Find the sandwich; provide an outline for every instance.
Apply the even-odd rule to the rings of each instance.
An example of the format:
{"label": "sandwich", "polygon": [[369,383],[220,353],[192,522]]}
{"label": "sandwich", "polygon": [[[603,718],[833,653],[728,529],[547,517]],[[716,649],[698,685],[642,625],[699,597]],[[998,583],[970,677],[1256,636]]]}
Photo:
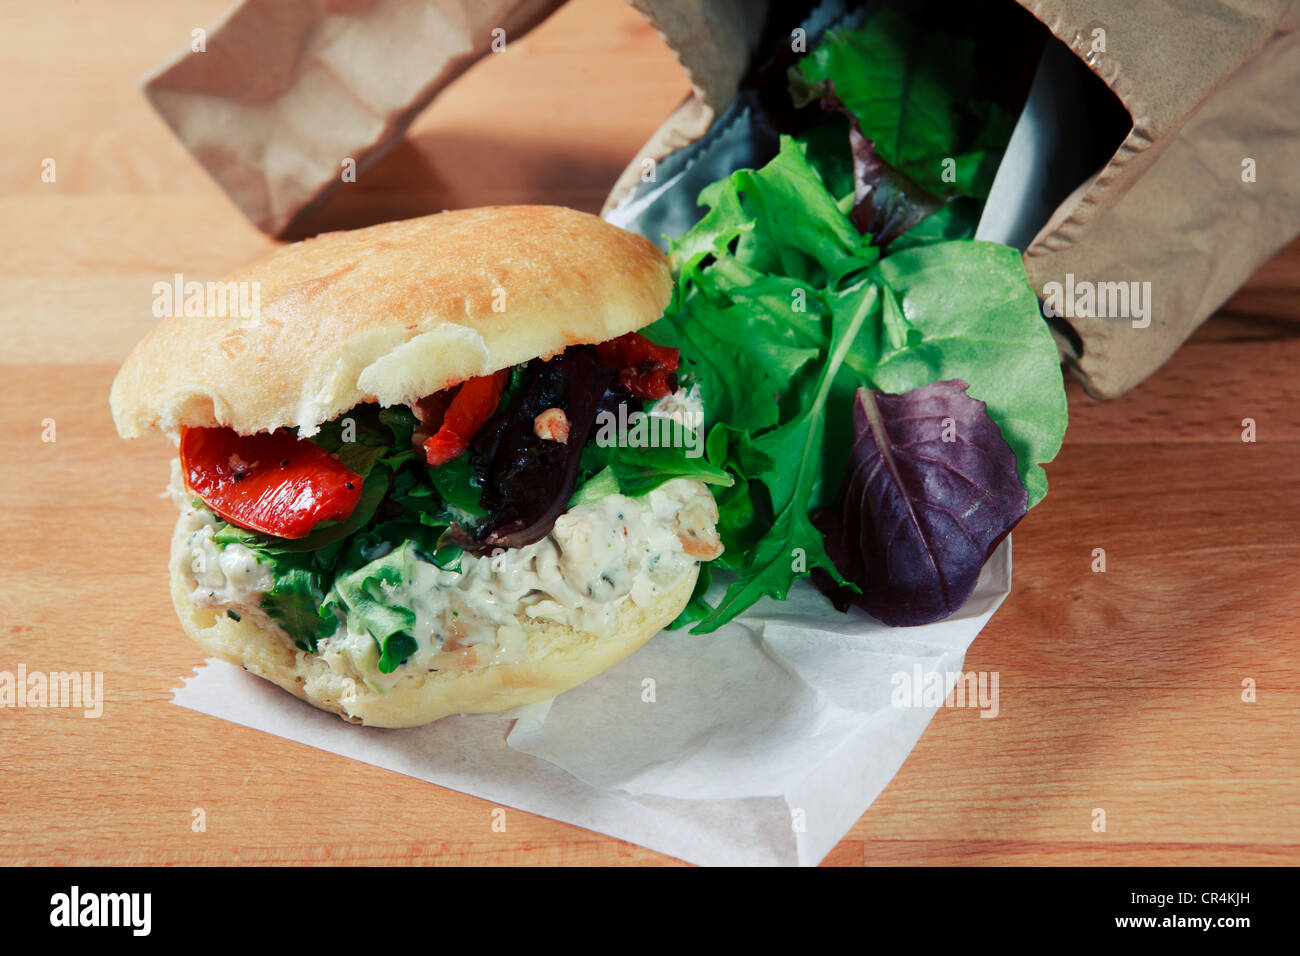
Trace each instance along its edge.
{"label": "sandwich", "polygon": [[673,291],[667,260],[653,244],[588,214],[545,206],[469,209],[324,236],[287,246],[222,281],[221,288],[256,309],[190,308],[164,319],[133,349],[112,385],[111,408],[119,434],[128,439],[159,429],[177,444],[169,491],[179,510],[169,563],[172,600],[183,629],[206,650],[352,722],[384,727],[416,726],[453,714],[495,712],[553,697],[615,665],[684,611],[702,566],[722,553],[711,486],[733,481],[702,455],[700,388],[678,378],[678,350],[657,345],[637,332],[661,317]]}
{"label": "sandwich", "polygon": [[959,95],[975,67],[970,36],[942,39],[892,8],[833,31],[792,63],[783,52],[758,72],[783,80],[766,108],[781,133],[775,153],[762,167],[738,169],[698,193],[703,215],[662,254],[649,242],[588,215],[546,206],[467,210],[326,236],[284,248],[159,324],[128,359],[112,388],[114,420],[125,438],[158,427],[178,442],[171,489],[181,512],[171,551],[172,596],[185,629],[209,650],[349,720],[393,728],[547,699],[614,665],[665,625],[708,635],[809,578],[841,611],[855,606],[890,626],[926,626],[960,612],[975,591],[986,561],[1048,489],[1044,467],[1059,451],[1068,418],[1058,351],[1016,249],[973,237],[1012,124],[999,103]]}

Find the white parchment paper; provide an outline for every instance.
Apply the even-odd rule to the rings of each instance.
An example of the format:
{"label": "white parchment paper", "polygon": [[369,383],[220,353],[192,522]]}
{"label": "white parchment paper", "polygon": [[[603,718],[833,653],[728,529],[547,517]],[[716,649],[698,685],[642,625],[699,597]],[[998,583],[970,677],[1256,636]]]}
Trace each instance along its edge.
{"label": "white parchment paper", "polygon": [[352,726],[233,666],[211,660],[172,697],[181,706],[512,807],[592,829],[695,863],[710,865],[814,865],[846,834],[897,771],[933,715],[934,706],[895,706],[891,700],[900,674],[959,672],[968,646],[1010,590],[1011,550],[1009,537],[986,564],[974,596],[957,614],[942,623],[914,628],[887,628],[858,610],[839,614],[810,586],[798,586],[784,603],[764,600],[751,613],[711,636],[664,631],[619,665],[547,704],[520,709],[512,716],[454,716],[419,729],[389,730]]}

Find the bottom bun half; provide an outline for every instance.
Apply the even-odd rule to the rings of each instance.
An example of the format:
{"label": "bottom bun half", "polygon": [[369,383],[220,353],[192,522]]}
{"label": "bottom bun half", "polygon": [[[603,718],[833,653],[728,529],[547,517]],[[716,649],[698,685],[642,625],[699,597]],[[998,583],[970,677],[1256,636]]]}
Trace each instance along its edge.
{"label": "bottom bun half", "polygon": [[184,630],[209,653],[274,683],[319,708],[330,711],[351,722],[386,728],[416,727],[453,714],[488,713],[549,699],[599,674],[633,653],[678,615],[688,603],[698,576],[698,565],[651,608],[625,601],[610,635],[603,637],[560,624],[519,617],[529,641],[522,661],[407,675],[382,693],[333,670],[320,655],[301,650],[277,628],[261,625],[248,616],[237,622],[220,609],[200,608],[190,601],[182,566],[188,555],[185,532],[178,521],[171,548],[170,570],[172,599]]}

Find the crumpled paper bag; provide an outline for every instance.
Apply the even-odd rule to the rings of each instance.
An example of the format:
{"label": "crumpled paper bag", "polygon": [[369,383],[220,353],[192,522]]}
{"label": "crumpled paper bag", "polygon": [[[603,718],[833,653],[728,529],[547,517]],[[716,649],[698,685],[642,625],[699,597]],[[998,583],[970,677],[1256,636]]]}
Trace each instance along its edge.
{"label": "crumpled paper bag", "polygon": [[414,118],[439,92],[500,41],[520,37],[560,5],[557,0],[243,0],[205,34],[202,50],[187,48],[156,68],[143,81],[144,93],[180,139],[249,219],[268,234],[281,235],[310,213],[346,181],[344,175],[358,175],[396,146]]}

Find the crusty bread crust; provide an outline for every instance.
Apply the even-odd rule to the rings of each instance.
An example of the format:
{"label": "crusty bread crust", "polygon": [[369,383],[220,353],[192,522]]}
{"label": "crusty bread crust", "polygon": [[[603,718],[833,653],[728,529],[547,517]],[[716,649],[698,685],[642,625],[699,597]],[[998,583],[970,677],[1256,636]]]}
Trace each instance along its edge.
{"label": "crusty bread crust", "polygon": [[153,426],[172,433],[180,426],[230,426],[243,435],[294,426],[305,436],[364,401],[404,405],[471,377],[557,353],[569,345],[604,341],[654,322],[668,303],[672,284],[666,258],[651,242],[586,213],[550,206],[503,206],[461,210],[326,235],[287,246],[221,281],[257,283],[258,318],[237,315],[165,318],[134,348],[112,385],[111,406],[119,435],[137,438]]}
{"label": "crusty bread crust", "polygon": [[320,708],[331,711],[351,722],[390,728],[419,726],[452,714],[496,712],[553,697],[601,673],[634,652],[678,615],[688,602],[698,575],[698,565],[683,576],[683,580],[653,607],[645,608],[625,601],[612,635],[602,637],[555,623],[532,620],[520,614],[519,623],[529,637],[524,659],[517,663],[409,675],[382,693],[335,672],[321,656],[300,650],[278,629],[264,627],[246,616],[237,622],[221,611],[197,607],[190,601],[182,569],[190,554],[182,518],[172,539],[170,568],[172,599],[184,630],[208,652],[268,680]]}

